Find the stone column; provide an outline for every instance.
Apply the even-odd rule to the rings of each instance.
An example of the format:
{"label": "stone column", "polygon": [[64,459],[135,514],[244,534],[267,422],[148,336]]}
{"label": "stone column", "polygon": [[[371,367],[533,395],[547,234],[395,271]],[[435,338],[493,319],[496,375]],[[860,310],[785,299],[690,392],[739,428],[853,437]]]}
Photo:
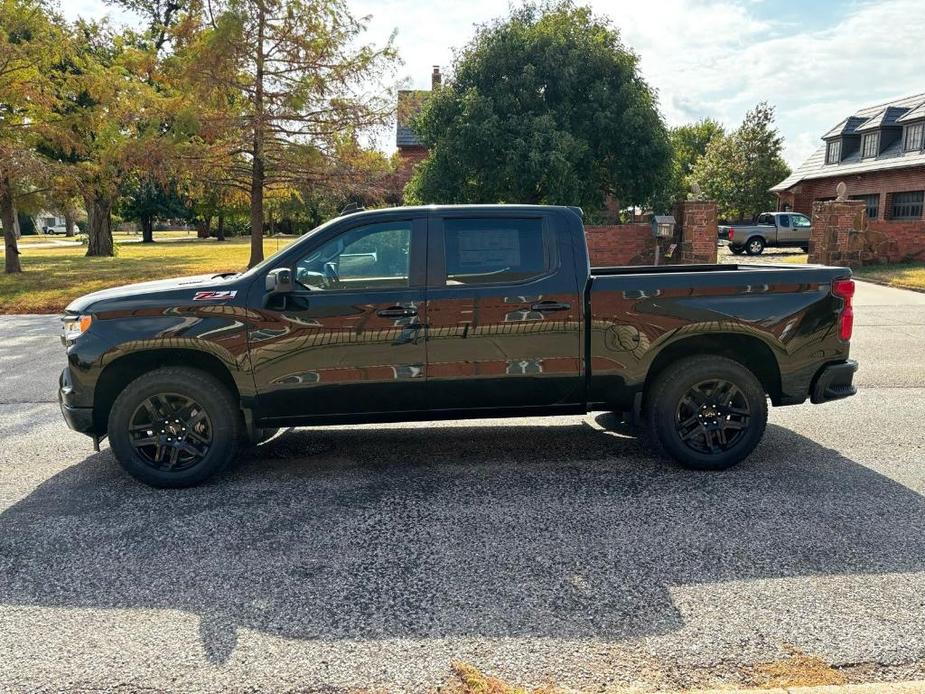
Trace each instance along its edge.
{"label": "stone column", "polygon": [[675,262],[699,264],[712,264],[717,262],[717,241],[718,237],[717,214],[717,204],[713,201],[697,201],[689,200],[676,203],[674,207],[674,218],[680,230],[680,246],[675,252],[678,257]]}
{"label": "stone column", "polygon": [[866,259],[866,235],[867,223],[865,202],[858,200],[838,200],[819,202],[813,204],[812,230],[809,243],[808,262],[829,265],[847,265],[853,267],[860,266]]}

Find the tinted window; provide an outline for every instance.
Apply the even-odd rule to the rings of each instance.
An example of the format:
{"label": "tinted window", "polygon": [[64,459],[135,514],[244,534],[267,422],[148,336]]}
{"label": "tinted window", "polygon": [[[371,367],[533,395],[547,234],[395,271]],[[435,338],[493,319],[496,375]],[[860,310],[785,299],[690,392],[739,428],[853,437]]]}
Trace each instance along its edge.
{"label": "tinted window", "polygon": [[786,228],[790,228],[790,215],[780,215],[778,219],[780,227]]}
{"label": "tinted window", "polygon": [[304,286],[314,289],[357,289],[400,288],[409,287],[411,221],[396,221],[367,225],[349,230],[332,239],[296,263],[296,280]]}
{"label": "tinted window", "polygon": [[891,219],[921,219],[923,212],[923,202],[925,202],[925,192],[921,191],[893,193],[892,198]]}
{"label": "tinted window", "polygon": [[541,219],[496,218],[492,219],[444,219],[447,284],[477,284],[518,283],[546,274],[551,266]]}

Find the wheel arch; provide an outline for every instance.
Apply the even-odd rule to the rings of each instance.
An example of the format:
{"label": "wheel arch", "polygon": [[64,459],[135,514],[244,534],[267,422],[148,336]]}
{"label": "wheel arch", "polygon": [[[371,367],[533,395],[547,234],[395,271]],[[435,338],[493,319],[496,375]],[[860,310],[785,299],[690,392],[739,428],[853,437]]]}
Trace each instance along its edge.
{"label": "wheel arch", "polygon": [[712,333],[685,337],[670,343],[658,352],[650,365],[646,376],[643,393],[647,393],[658,376],[665,368],[683,358],[701,355],[714,355],[728,358],[741,364],[755,375],[775,406],[780,402],[782,389],[779,363],[772,349],[761,339],[752,335],[737,333]]}
{"label": "wheel arch", "polygon": [[186,348],[171,348],[165,347],[128,353],[110,362],[102,371],[94,388],[93,411],[95,430],[101,433],[107,430],[108,417],[115,399],[130,382],[145,373],[164,367],[185,367],[199,370],[211,375],[220,381],[229,391],[236,402],[241,402],[241,392],[230,369],[219,357],[204,351]]}

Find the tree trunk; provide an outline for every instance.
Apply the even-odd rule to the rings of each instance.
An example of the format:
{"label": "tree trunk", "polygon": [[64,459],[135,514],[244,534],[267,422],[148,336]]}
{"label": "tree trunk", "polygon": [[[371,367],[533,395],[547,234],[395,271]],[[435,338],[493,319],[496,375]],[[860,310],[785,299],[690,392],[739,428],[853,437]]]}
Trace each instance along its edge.
{"label": "tree trunk", "polygon": [[254,104],[253,154],[252,163],[251,192],[251,252],[248,267],[253,267],[263,260],[263,190],[265,181],[264,158],[264,65],[265,53],[264,40],[266,17],[266,10],[263,3],[257,3],[257,46]]}
{"label": "tree trunk", "polygon": [[0,221],[2,221],[5,247],[5,273],[18,273],[22,272],[17,240],[15,232],[16,226],[16,216],[11,187],[11,181],[5,176],[0,182]]}
{"label": "tree trunk", "polygon": [[141,219],[142,233],[142,243],[154,243],[153,232],[153,218],[148,217],[144,217]]}
{"label": "tree trunk", "polygon": [[115,255],[111,224],[111,211],[113,200],[103,195],[91,194],[84,199],[88,215],[88,248],[86,256],[90,257],[101,256],[111,257]]}
{"label": "tree trunk", "polygon": [[197,221],[197,238],[209,238],[211,227],[211,215],[204,215],[201,219]]}
{"label": "tree trunk", "polygon": [[224,218],[223,214],[219,214],[217,221],[217,240],[220,242],[225,241],[224,228]]}
{"label": "tree trunk", "polygon": [[72,209],[68,207],[69,208],[65,208],[64,213],[66,232],[66,237],[71,237],[75,236],[75,224],[74,213]]}

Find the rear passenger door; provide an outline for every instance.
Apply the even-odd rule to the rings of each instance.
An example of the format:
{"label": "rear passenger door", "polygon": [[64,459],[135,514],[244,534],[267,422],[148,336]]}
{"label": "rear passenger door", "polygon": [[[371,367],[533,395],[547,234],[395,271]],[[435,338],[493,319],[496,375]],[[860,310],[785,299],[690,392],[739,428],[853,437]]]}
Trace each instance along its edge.
{"label": "rear passenger door", "polygon": [[492,212],[489,216],[461,210],[434,213],[429,224],[427,296],[427,400],[430,410],[529,408],[582,405],[584,396],[581,358],[584,275],[579,283],[568,228],[556,224],[557,214],[532,211]]}

